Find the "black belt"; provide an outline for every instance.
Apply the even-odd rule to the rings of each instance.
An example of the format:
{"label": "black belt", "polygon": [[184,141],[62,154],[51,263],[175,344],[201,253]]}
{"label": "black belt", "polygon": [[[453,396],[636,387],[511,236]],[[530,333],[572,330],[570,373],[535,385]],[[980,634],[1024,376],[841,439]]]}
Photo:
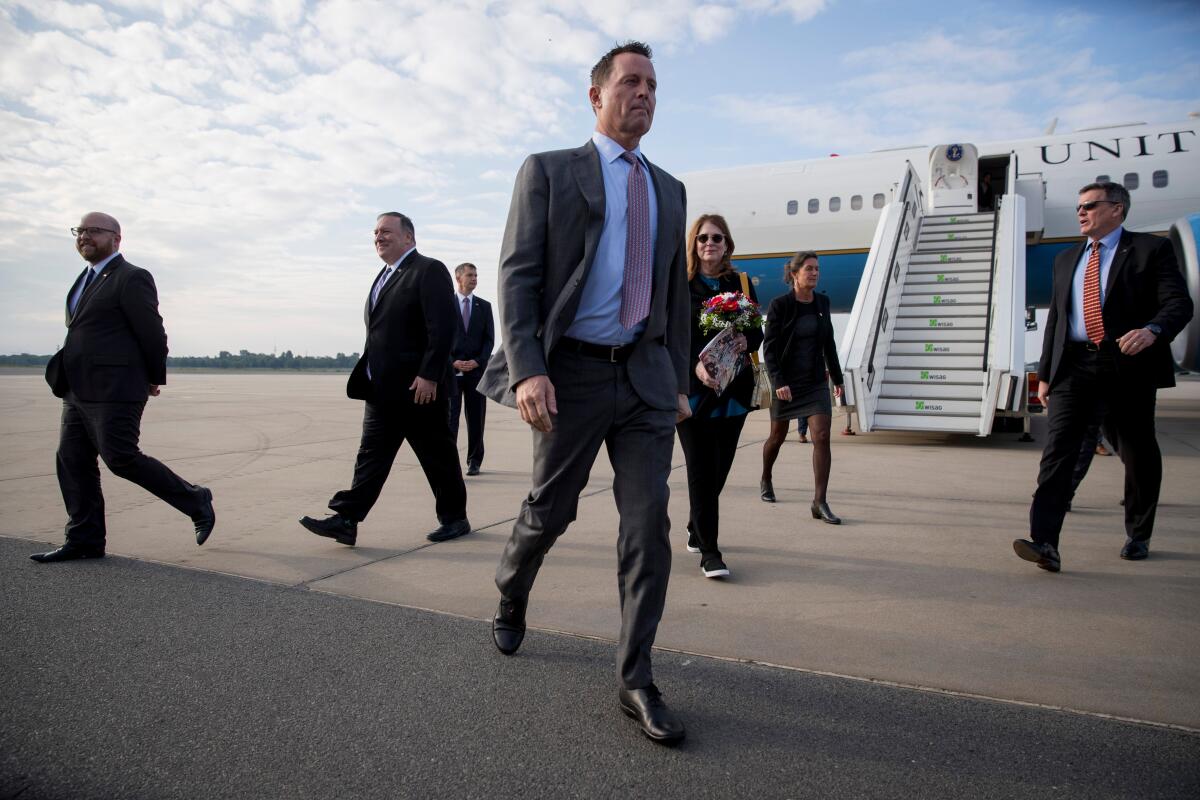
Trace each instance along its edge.
{"label": "black belt", "polygon": [[616,346],[594,344],[568,337],[562,337],[556,346],[567,351],[593,358],[601,359],[610,363],[623,363],[628,360],[635,346],[635,343]]}
{"label": "black belt", "polygon": [[1083,342],[1069,341],[1065,344],[1069,350],[1089,352],[1099,352],[1112,344],[1109,340],[1102,340],[1100,344],[1089,341]]}

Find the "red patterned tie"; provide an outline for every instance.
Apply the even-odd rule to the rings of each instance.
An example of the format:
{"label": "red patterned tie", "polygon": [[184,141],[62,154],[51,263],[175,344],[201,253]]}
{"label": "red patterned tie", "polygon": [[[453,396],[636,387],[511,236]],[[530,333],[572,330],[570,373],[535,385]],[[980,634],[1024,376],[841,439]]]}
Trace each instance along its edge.
{"label": "red patterned tie", "polygon": [[621,157],[631,165],[627,186],[627,233],[624,269],[619,320],[623,328],[630,329],[646,318],[649,313],[651,290],[652,239],[650,225],[647,181],[639,160],[632,152],[624,152]]}
{"label": "red patterned tie", "polygon": [[1092,246],[1092,250],[1085,271],[1083,289],[1083,312],[1086,334],[1089,340],[1098,345],[1105,338],[1105,331],[1102,316],[1102,308],[1100,290],[1100,241],[1095,241]]}

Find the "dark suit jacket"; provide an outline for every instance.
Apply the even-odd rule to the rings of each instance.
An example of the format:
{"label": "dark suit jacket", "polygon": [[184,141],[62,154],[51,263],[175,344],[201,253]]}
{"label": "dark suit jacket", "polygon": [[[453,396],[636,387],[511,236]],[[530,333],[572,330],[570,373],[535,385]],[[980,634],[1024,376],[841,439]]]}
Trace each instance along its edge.
{"label": "dark suit jacket", "polygon": [[[1117,369],[1121,379],[1141,382],[1157,388],[1175,386],[1174,365],[1169,344],[1192,318],[1193,306],[1169,240],[1155,235],[1123,231],[1110,267],[1102,312],[1107,339],[1116,340],[1129,331],[1154,323],[1161,327],[1162,333],[1151,347],[1134,355],[1117,354]],[[1061,375],[1060,369],[1066,344],[1069,340],[1071,290],[1073,275],[1087,242],[1082,242],[1058,255],[1054,263],[1052,301],[1048,313],[1042,353],[1038,370],[1039,378],[1052,386]]]}
{"label": "dark suit jacket", "polygon": [[[67,335],[63,345],[46,366],[46,379],[56,396],[63,397],[68,390],[81,400],[95,402],[145,402],[149,395],[149,386],[166,384],[167,339],[158,307],[156,288],[151,273],[126,261],[119,253],[104,268],[80,298],[74,313],[66,312]],[[68,292],[67,303],[79,282],[81,276]]]}
{"label": "dark suit jacket", "polygon": [[[798,304],[790,291],[773,299],[768,309],[763,348],[767,369],[773,387],[809,385],[825,381],[823,371],[811,375],[797,375],[787,372],[790,348],[797,345],[792,341],[792,332],[798,316]],[[836,348],[835,335],[830,312],[830,299],[825,293],[813,292],[819,318],[817,347],[824,357],[825,366],[834,385],[842,385],[844,380]]]}
{"label": "dark suit jacket", "polygon": [[491,304],[475,295],[471,297],[471,308],[469,329],[464,329],[462,322],[461,306],[456,295],[451,295],[454,299],[458,320],[455,326],[455,337],[451,352],[451,360],[475,360],[479,365],[476,369],[464,375],[479,380],[491,356],[494,345],[494,323]]}
{"label": "dark suit jacket", "polygon": [[[499,402],[515,407],[515,386],[526,378],[547,373],[549,355],[573,321],[595,254],[604,223],[605,197],[598,151],[590,140],[583,147],[530,155],[522,166],[516,180],[501,251],[499,274],[499,300],[503,346],[490,362],[478,390]],[[655,409],[676,409],[677,395],[688,393],[689,307],[684,236],[686,200],[683,184],[651,163],[649,171],[656,194],[658,214],[651,306],[646,327],[626,362],[630,380],[641,399]]]}
{"label": "dark suit jacket", "polygon": [[[401,263],[398,271],[380,291],[376,305],[372,311],[369,291],[364,310],[367,336],[363,354],[351,374],[347,386],[348,397],[384,404],[398,403],[413,396],[409,388],[417,375],[439,385],[438,399],[448,396],[449,354],[457,326],[453,286],[445,265],[414,250]],[[369,364],[371,378],[366,377]]]}

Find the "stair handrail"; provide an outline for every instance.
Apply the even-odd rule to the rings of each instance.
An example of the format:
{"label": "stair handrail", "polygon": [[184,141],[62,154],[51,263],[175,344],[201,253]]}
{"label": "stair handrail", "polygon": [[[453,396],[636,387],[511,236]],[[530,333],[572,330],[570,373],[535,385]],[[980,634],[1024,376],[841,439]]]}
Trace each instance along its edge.
{"label": "stair handrail", "polygon": [[872,388],[875,374],[875,360],[880,336],[886,326],[887,318],[887,302],[891,285],[900,283],[896,261],[900,245],[904,239],[905,226],[909,223],[910,214],[915,218],[911,222],[919,222],[919,217],[915,213],[919,197],[909,198],[909,193],[920,185],[920,180],[910,162],[906,162],[907,167],[899,198],[903,205],[900,223],[891,245],[889,257],[886,263],[888,272],[880,295],[871,348],[866,367],[868,388]]}
{"label": "stair handrail", "polygon": [[988,310],[986,319],[983,369],[986,375],[978,436],[989,435],[996,410],[1016,411],[1019,406],[1019,392],[1023,389],[1024,369],[1025,243],[1025,198],[1016,192],[1014,180],[1016,163],[1015,153],[1010,161],[1009,193],[999,198],[994,225],[992,272],[989,284]]}

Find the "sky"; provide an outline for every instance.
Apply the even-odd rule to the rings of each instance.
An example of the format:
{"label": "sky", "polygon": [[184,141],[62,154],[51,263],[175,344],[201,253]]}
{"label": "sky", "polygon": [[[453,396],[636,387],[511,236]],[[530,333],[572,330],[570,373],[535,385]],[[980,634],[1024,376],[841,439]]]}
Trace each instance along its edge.
{"label": "sky", "polygon": [[1179,121],[1200,108],[1200,5],[1193,2],[966,2],[955,5],[874,0],[506,0],[329,0],[115,0],[103,3],[0,0],[0,353],[52,353],[63,341],[63,297],[84,266],[69,231],[88,210],[110,212],[123,224],[122,254],[154,274],[173,355],[214,355],[221,350],[329,355],[362,350],[362,305],[380,265],[370,237],[378,212],[397,209],[414,218],[418,250],[451,266],[469,260],[480,268],[479,296],[494,300],[498,252],[515,172],[528,153],[581,145],[595,127],[586,92],[591,65],[614,43],[637,38],[653,46],[659,86],[654,126],[641,143],[646,157],[678,176],[696,170],[856,153],[896,146],[1037,137],[1057,118],[1057,133],[1104,124]]}

